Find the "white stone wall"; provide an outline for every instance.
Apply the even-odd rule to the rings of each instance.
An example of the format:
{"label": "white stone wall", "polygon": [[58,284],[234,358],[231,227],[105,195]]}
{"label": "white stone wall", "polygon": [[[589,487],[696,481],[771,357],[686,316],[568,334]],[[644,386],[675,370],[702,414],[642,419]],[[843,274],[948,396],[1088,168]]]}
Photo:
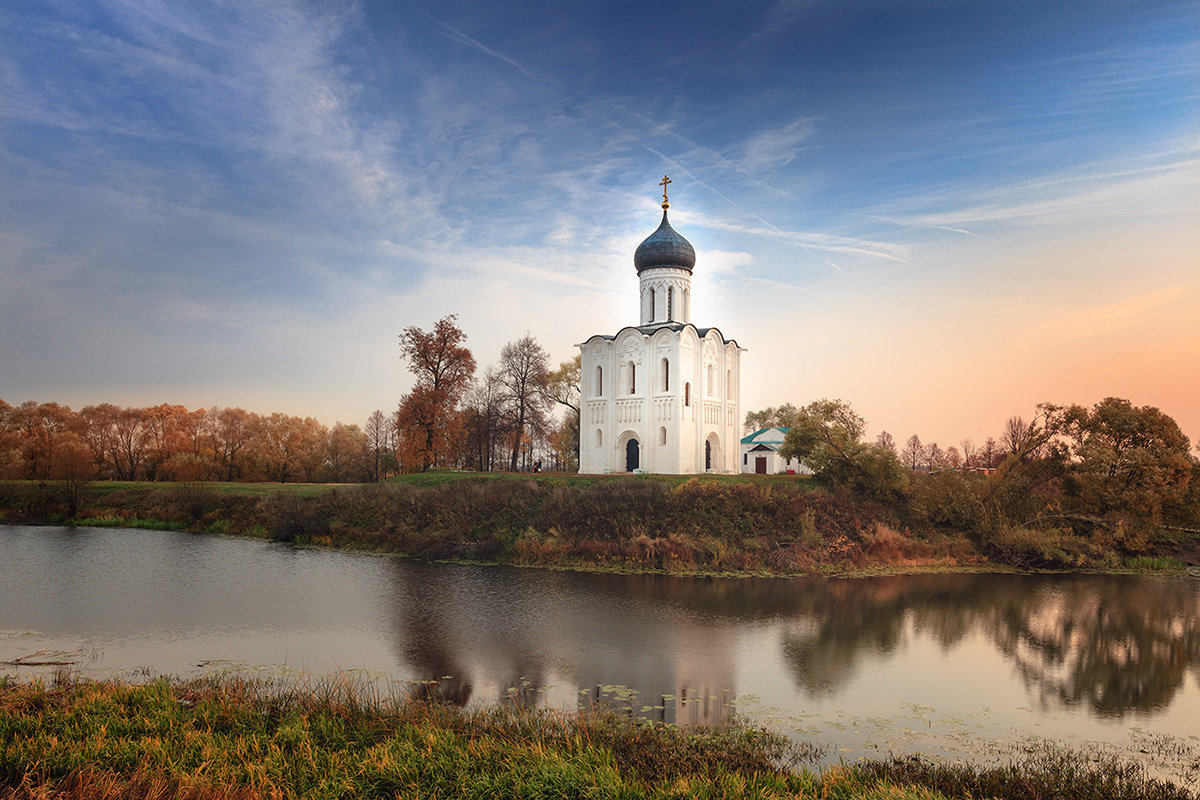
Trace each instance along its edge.
{"label": "white stone wall", "polygon": [[712,328],[702,341],[690,324],[678,332],[664,328],[648,332],[628,327],[612,339],[595,335],[581,346],[581,424],[580,471],[584,473],[625,472],[627,441],[637,439],[641,471],[675,474],[702,472],[706,469],[706,442],[710,443],[712,472],[737,472],[740,467],[740,348],[733,342],[726,343],[718,330]]}
{"label": "white stone wall", "polygon": [[691,275],[687,270],[671,268],[653,268],[642,271],[639,275],[640,305],[640,325],[645,326],[650,324],[671,322],[684,323],[690,322],[690,305]]}

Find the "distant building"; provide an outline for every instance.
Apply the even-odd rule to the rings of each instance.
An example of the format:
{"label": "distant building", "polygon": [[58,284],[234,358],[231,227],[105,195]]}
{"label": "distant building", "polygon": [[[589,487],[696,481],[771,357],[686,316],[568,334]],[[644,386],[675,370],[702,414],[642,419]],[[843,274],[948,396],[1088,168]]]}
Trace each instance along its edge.
{"label": "distant building", "polygon": [[622,328],[614,335],[595,334],[581,345],[580,473],[632,472],[675,473],[738,472],[737,442],[740,429],[740,355],[745,350],[714,327],[698,328],[690,321],[691,279],[696,254],[691,244],[668,224],[666,184],[671,181],[664,176],[661,225],[637,248],[634,257],[640,292],[640,325]]}
{"label": "distant building", "polygon": [[770,474],[788,473],[793,474],[812,474],[812,470],[798,459],[785,460],[778,451],[782,448],[789,427],[768,427],[757,431],[741,439],[741,471],[745,473]]}

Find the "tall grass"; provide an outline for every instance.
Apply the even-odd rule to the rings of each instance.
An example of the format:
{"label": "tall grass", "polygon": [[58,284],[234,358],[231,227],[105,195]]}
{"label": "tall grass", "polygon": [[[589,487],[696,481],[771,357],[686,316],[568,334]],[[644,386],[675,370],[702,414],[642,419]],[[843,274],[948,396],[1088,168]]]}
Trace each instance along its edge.
{"label": "tall grass", "polygon": [[684,730],[601,711],[567,714],[517,707],[470,711],[336,681],[290,687],[229,678],[183,684],[165,680],[139,686],[109,682],[0,684],[0,798],[248,798],[537,797],[657,798],[678,797],[875,798],[938,798],[940,794],[841,769],[820,773],[788,769],[803,754],[781,736],[752,728]]}

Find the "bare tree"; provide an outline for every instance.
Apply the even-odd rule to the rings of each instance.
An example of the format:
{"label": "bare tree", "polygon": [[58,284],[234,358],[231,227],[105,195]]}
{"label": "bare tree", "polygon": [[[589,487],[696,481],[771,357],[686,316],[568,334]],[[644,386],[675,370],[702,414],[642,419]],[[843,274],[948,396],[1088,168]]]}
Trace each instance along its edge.
{"label": "bare tree", "polygon": [[368,464],[367,464],[370,482],[376,482],[380,480],[386,467],[387,458],[392,446],[392,425],[387,416],[381,410],[377,409],[370,414],[366,423],[365,432],[369,454]]}
{"label": "bare tree", "polygon": [[1000,456],[1000,451],[999,446],[993,437],[988,437],[981,449],[979,455],[982,465],[986,468],[992,468],[996,466],[996,463]]}
{"label": "bare tree", "polygon": [[499,370],[489,366],[482,378],[468,394],[465,403],[469,458],[479,469],[491,471],[496,463],[497,446],[504,433],[503,404],[504,387],[501,382]]}
{"label": "bare tree", "polygon": [[530,425],[540,425],[547,406],[547,399],[543,389],[548,371],[548,354],[527,331],[522,338],[505,345],[501,352],[500,365],[500,381],[504,388],[504,406],[506,415],[512,427],[512,451],[510,465],[512,472],[517,470],[523,442]]}
{"label": "bare tree", "polygon": [[563,450],[563,445],[567,445],[565,452],[578,464],[579,452],[581,385],[581,357],[577,355],[572,359],[561,363],[558,368],[547,375],[545,383],[545,392],[549,400],[566,408],[564,424],[546,435],[560,440],[555,452]]}
{"label": "bare tree", "polygon": [[902,462],[906,465],[913,471],[917,470],[923,462],[924,456],[924,448],[918,435],[913,434],[907,441],[900,455]]}
{"label": "bare tree", "polygon": [[930,443],[924,447],[924,458],[927,469],[932,472],[945,466],[945,462],[946,454],[937,443]]}
{"label": "bare tree", "polygon": [[960,445],[962,456],[962,463],[963,469],[970,469],[975,466],[978,453],[979,452],[977,447],[970,438],[965,438],[961,440]]}
{"label": "bare tree", "polygon": [[878,435],[875,443],[877,447],[888,450],[894,454],[897,452],[896,444],[891,434],[885,430]]}
{"label": "bare tree", "polygon": [[1029,429],[1022,417],[1018,415],[1010,417],[1005,424],[1001,436],[1001,444],[1009,455],[1016,455],[1021,452],[1027,440]]}

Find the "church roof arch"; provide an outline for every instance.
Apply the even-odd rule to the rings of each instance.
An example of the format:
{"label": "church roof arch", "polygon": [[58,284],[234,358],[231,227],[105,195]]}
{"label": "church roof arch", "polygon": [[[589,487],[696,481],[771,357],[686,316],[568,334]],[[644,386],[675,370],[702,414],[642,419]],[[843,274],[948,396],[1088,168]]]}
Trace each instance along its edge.
{"label": "church roof arch", "polygon": [[740,350],[746,350],[734,339],[726,339],[719,329],[714,326],[701,328],[691,323],[672,323],[665,324],[638,326],[625,326],[612,335],[598,334],[591,337],[579,346],[584,346],[596,340],[611,342],[621,339],[629,332],[636,332],[644,338],[663,330],[678,332],[683,337],[686,331],[690,331],[694,342],[713,336],[715,341],[723,345],[734,345]]}

